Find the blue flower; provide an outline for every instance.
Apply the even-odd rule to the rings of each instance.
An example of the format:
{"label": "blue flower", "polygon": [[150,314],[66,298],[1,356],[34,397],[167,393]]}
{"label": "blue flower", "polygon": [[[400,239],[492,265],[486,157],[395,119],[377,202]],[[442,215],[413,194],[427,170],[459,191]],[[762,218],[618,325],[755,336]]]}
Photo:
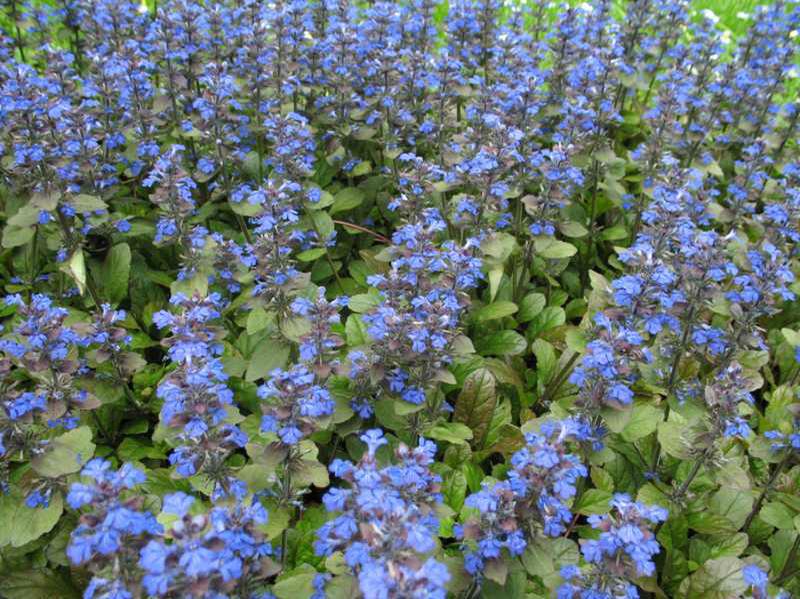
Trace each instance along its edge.
{"label": "blue flower", "polygon": [[162,505],[162,509],[165,513],[172,514],[182,517],[187,513],[195,501],[195,498],[182,492],[177,492],[165,496]]}
{"label": "blue flower", "polygon": [[333,414],[335,406],[328,390],[315,383],[315,376],[305,365],[297,365],[287,371],[279,369],[274,370],[265,384],[259,387],[258,396],[263,400],[262,407],[262,432],[276,432],[284,445],[295,445],[304,437],[317,430],[320,420]]}
{"label": "blue flower", "polygon": [[744,580],[752,589],[754,597],[767,597],[767,588],[769,581],[767,574],[762,569],[755,565],[751,564],[747,564],[742,569],[742,573]]}
{"label": "blue flower", "polygon": [[585,440],[584,428],[574,420],[543,423],[540,434],[527,433],[525,446],[511,456],[508,480],[491,485],[485,483],[481,490],[468,496],[463,504],[478,511],[479,515],[470,518],[456,530],[456,536],[465,542],[465,568],[480,580],[487,560],[499,558],[504,547],[513,556],[523,554],[529,540],[526,533],[535,521],[547,536],[560,536],[570,522],[573,515],[565,502],[575,496],[577,480],[587,475],[587,470],[578,458],[567,450],[567,442]]}
{"label": "blue flower", "polygon": [[434,444],[422,440],[417,448],[411,449],[401,444],[394,450],[397,464],[379,468],[375,459],[375,451],[387,441],[379,430],[372,430],[361,436],[368,448],[358,464],[333,462],[330,471],[350,483],[350,490],[331,488],[322,500],[328,510],[342,513],[322,526],[317,533],[316,552],[321,555],[329,555],[338,550],[344,551],[345,561],[358,578],[360,588],[365,597],[382,597],[389,592],[411,597],[419,591],[426,596],[445,597],[445,586],[450,577],[445,567],[431,557],[423,564],[418,556],[434,549],[438,522],[433,509],[443,500],[438,492],[440,478],[430,472],[436,449]]}
{"label": "blue flower", "polygon": [[606,561],[621,564],[628,564],[636,576],[650,576],[655,570],[655,565],[651,558],[661,550],[649,526],[666,520],[668,511],[658,506],[649,506],[633,501],[625,494],[616,494],[610,503],[613,509],[610,515],[592,516],[588,519],[593,528],[603,531],[597,540],[588,540],[583,543],[581,549],[586,562],[597,564]]}

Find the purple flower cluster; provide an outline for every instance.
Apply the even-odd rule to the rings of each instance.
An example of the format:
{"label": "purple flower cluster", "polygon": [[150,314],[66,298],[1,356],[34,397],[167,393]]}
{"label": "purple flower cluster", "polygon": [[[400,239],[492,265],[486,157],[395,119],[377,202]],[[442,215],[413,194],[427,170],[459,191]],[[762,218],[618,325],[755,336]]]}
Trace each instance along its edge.
{"label": "purple flower cluster", "polygon": [[229,420],[233,409],[233,393],[227,385],[228,377],[219,358],[223,347],[221,341],[225,331],[212,323],[220,318],[221,298],[217,293],[204,298],[195,295],[190,298],[182,294],[172,296],[171,304],[181,310],[174,314],[163,310],[153,315],[154,321],[159,328],[168,329],[172,335],[162,341],[175,368],[158,384],[157,395],[163,402],[160,415],[162,424],[173,434],[176,447],[169,459],[181,476],[190,476],[202,472],[224,489],[227,477],[223,462],[231,451],[245,446],[248,436]]}
{"label": "purple flower cluster", "polygon": [[288,369],[276,369],[271,372],[266,382],[258,388],[258,395],[262,400],[261,432],[277,433],[282,444],[289,447],[297,445],[302,439],[323,428],[326,419],[334,413],[335,403],[326,385],[326,381],[337,363],[335,358],[338,347],[344,343],[340,336],[332,332],[332,326],[340,323],[339,308],[347,305],[347,297],[341,297],[329,302],[324,298],[324,288],[318,288],[315,301],[299,296],[291,303],[290,308],[295,317],[305,319],[310,327],[299,339],[299,362]]}
{"label": "purple flower cluster", "polygon": [[561,574],[565,581],[557,590],[558,599],[611,599],[619,597],[636,599],[640,596],[635,586],[628,581],[635,578],[650,576],[655,572],[655,565],[651,558],[661,550],[651,526],[667,520],[667,510],[657,506],[649,506],[633,501],[625,494],[616,494],[610,503],[612,510],[606,515],[588,517],[592,527],[600,531],[599,538],[582,541],[581,551],[585,560],[591,566],[585,572],[573,564],[562,568]]}
{"label": "purple flower cluster", "polygon": [[[140,495],[125,496],[125,492],[146,481],[144,473],[127,463],[114,472],[110,462],[97,458],[88,462],[80,474],[89,481],[73,483],[67,496],[67,503],[74,509],[87,509],[79,518],[78,525],[71,534],[67,555],[73,564],[89,566],[94,575],[84,595],[89,598],[110,596],[133,597],[131,593],[136,583],[136,571],[132,566],[140,548],[144,546],[149,536],[160,534],[163,529],[151,512],[141,510],[145,499]],[[107,571],[113,578],[106,578]]]}
{"label": "purple flower cluster", "polygon": [[[483,277],[480,267],[481,261],[476,256],[476,243],[474,239],[461,246],[449,241],[439,245],[434,238],[445,226],[436,210],[428,210],[424,222],[404,225],[393,236],[391,267],[388,274],[371,275],[367,281],[381,292],[381,303],[362,317],[374,342],[371,349],[377,355],[385,374],[385,381],[389,391],[407,402],[418,405],[425,402],[427,388],[438,372],[452,361],[454,343],[460,332],[460,319],[469,301],[467,292],[475,287]],[[357,375],[364,360],[360,352],[350,358]],[[366,415],[372,412],[366,406],[358,406],[360,412]]]}
{"label": "purple flower cluster", "polygon": [[259,575],[273,550],[257,527],[267,523],[267,512],[255,497],[248,499],[243,483],[237,483],[232,491],[233,505],[218,504],[207,511],[195,509],[196,499],[180,491],[163,497],[162,513],[158,520],[152,513],[143,509],[144,497],[126,493],[147,480],[142,472],[127,463],[115,472],[108,461],[94,458],[85,466],[81,474],[90,481],[73,483],[66,498],[71,508],[83,511],[78,526],[72,533],[66,553],[72,564],[88,564],[94,575],[84,595],[88,598],[132,598],[146,591],[148,597],[178,596],[227,598],[233,596],[242,578]]}
{"label": "purple flower cluster", "polygon": [[[96,409],[101,403],[89,392],[81,382],[96,375],[87,362],[90,348],[94,348],[96,354],[103,351],[107,341],[105,335],[99,334],[90,326],[84,330],[78,325],[69,326],[65,322],[70,313],[64,308],[56,306],[50,298],[41,294],[33,294],[27,303],[18,295],[7,296],[4,303],[6,308],[16,310],[14,326],[0,341],[0,350],[4,355],[0,361],[0,383],[3,389],[3,397],[0,402],[0,491],[5,490],[13,460],[43,456],[52,449],[51,438],[54,432],[75,429],[79,424],[82,412]],[[29,506],[46,506],[57,482],[49,477],[34,478],[27,500]]]}
{"label": "purple flower cluster", "polygon": [[303,364],[298,364],[287,370],[276,369],[270,375],[266,383],[259,388],[258,395],[263,401],[262,406],[261,431],[276,433],[282,444],[289,446],[295,445],[310,434],[319,429],[321,421],[333,413],[335,406],[328,389],[316,383],[316,375]]}
{"label": "purple flower cluster", "polygon": [[508,479],[492,486],[486,485],[479,491],[466,497],[465,505],[478,511],[477,516],[456,527],[456,536],[466,541],[465,569],[473,575],[480,575],[486,566],[487,561],[500,559],[504,547],[512,557],[521,555],[534,534],[540,532],[548,536],[560,536],[573,517],[567,502],[576,495],[576,482],[587,475],[587,470],[578,457],[570,452],[567,443],[587,440],[588,431],[584,422],[570,419],[561,421],[543,423],[540,433],[528,433],[525,438],[527,445],[512,455]]}
{"label": "purple flower cluster", "polygon": [[143,572],[142,584],[148,595],[153,597],[174,596],[197,596],[202,588],[202,596],[226,597],[237,596],[236,590],[244,578],[258,577],[272,552],[272,548],[257,527],[267,524],[268,513],[256,498],[247,499],[241,488],[235,495],[235,505],[216,505],[206,512],[195,510],[196,498],[180,492],[167,495],[163,498],[162,517],[171,521],[164,535],[152,539],[141,548],[138,563]]}
{"label": "purple flower cluster", "polygon": [[357,575],[361,591],[367,599],[386,597],[431,597],[445,599],[445,586],[450,578],[447,568],[432,557],[424,557],[437,547],[438,519],[434,510],[442,500],[440,489],[441,479],[430,471],[436,449],[432,442],[421,440],[418,447],[412,449],[402,444],[395,449],[396,464],[379,467],[377,449],[389,443],[382,431],[373,428],[360,436],[368,449],[357,464],[337,459],[329,466],[332,473],[349,483],[349,488],[331,488],[323,499],[326,510],[339,514],[319,529],[316,550],[319,555],[330,555],[336,551],[343,551],[346,565]]}

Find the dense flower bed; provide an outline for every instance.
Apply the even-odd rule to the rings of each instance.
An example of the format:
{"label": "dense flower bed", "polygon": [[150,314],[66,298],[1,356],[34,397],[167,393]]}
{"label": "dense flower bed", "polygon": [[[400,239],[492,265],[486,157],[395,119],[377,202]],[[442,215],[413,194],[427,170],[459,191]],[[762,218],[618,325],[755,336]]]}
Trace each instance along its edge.
{"label": "dense flower bed", "polygon": [[710,13],[694,13],[687,0],[597,0],[578,6],[473,0],[349,3],[345,0],[159,2],[148,7],[122,0],[22,2],[5,1],[0,72],[0,194],[3,210],[0,319],[0,596],[9,599],[247,598],[679,598],[786,597],[800,593],[800,177],[796,75],[800,6],[779,0],[750,14],[747,31],[733,39]]}

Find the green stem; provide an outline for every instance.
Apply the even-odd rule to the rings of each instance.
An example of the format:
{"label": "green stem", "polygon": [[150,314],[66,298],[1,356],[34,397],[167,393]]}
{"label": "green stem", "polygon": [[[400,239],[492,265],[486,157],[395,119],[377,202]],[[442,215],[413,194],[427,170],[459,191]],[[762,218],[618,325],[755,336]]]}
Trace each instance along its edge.
{"label": "green stem", "polygon": [[329,249],[322,237],[322,236],[312,215],[309,212],[309,219],[316,234],[323,246],[325,253],[326,260],[331,268],[333,275],[341,290],[343,291],[344,287],[335,265]]}
{"label": "green stem", "polygon": [[380,234],[365,227],[351,223],[347,221],[332,219],[332,223],[338,224],[344,227],[353,229],[362,232],[366,233],[372,236],[377,240],[387,244],[387,245],[391,245],[391,240]]}
{"label": "green stem", "polygon": [[796,576],[800,576],[800,568],[797,568],[785,574],[781,574],[773,583],[777,586],[781,586],[783,582],[790,580]]}
{"label": "green stem", "polygon": [[688,490],[690,485],[696,477],[712,450],[712,447],[709,447],[701,454],[695,462],[689,474],[673,496],[673,500],[677,502],[682,499]]}
{"label": "green stem", "polygon": [[585,287],[588,282],[588,273],[590,266],[591,259],[593,258],[595,251],[594,237],[597,199],[599,183],[600,163],[597,159],[593,159],[593,178],[591,198],[590,202],[589,221],[589,231],[585,262],[584,262],[581,275],[582,281],[582,287]]}
{"label": "green stem", "polygon": [[784,457],[778,465],[770,477],[760,495],[754,504],[752,509],[744,523],[742,530],[747,531],[756,515],[757,515],[768,493],[771,491],[772,487],[780,474],[788,463],[792,453],[791,451],[787,451]]}
{"label": "green stem", "polygon": [[[695,313],[695,302],[692,303],[684,323],[684,328],[681,340],[672,364],[670,374],[667,385],[666,400],[666,406],[663,421],[667,421],[670,413],[669,396],[673,393],[680,361],[688,343],[689,334],[691,327],[691,323]],[[660,459],[660,443],[656,442],[653,452],[652,467],[651,472],[656,473],[658,468],[658,464]]]}
{"label": "green stem", "polygon": [[559,390],[572,371],[572,367],[580,355],[576,352],[570,358],[561,370],[556,377],[554,377],[546,387],[541,397],[543,403],[552,398]]}
{"label": "green stem", "polygon": [[[285,468],[284,472],[285,476],[284,483],[284,499],[288,504],[288,501],[291,497],[292,473],[291,465],[293,454],[291,449],[289,449],[285,461]],[[288,527],[293,519],[293,513],[286,527],[283,531],[281,537],[281,565],[284,570],[286,566],[288,539]]]}

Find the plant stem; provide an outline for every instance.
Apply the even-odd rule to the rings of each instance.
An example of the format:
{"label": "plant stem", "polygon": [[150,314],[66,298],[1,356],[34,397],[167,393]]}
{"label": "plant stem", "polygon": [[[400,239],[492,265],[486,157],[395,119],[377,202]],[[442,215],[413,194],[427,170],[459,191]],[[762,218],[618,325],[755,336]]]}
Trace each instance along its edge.
{"label": "plant stem", "polygon": [[372,235],[376,239],[382,242],[387,244],[391,244],[391,240],[380,234],[365,227],[351,223],[347,221],[332,219],[332,223],[338,224],[344,227],[349,228]]}
{"label": "plant stem", "polygon": [[796,576],[800,575],[800,568],[797,568],[787,573],[781,575],[772,583],[779,586],[784,582],[791,579]]}
{"label": "plant stem", "polygon": [[677,491],[673,497],[674,502],[675,501],[681,500],[688,490],[690,485],[696,477],[712,450],[713,446],[705,449],[695,462],[689,474]]}
{"label": "plant stem", "polygon": [[[292,471],[291,461],[292,463],[292,451],[290,448],[285,459],[284,500],[288,501],[291,497]],[[282,531],[281,540],[281,565],[283,569],[285,569],[286,563],[286,557],[288,541],[288,528],[286,528]],[[289,523],[290,525],[293,518],[293,513]]]}
{"label": "plant stem", "polygon": [[[671,367],[670,375],[667,383],[666,406],[663,421],[667,421],[670,413],[669,396],[673,393],[680,361],[687,345],[691,324],[695,311],[695,302],[692,303],[684,323],[684,327],[682,337]],[[656,442],[653,452],[652,466],[651,471],[656,474],[658,467],[658,463],[660,459],[660,443]]]}
{"label": "plant stem", "polygon": [[588,282],[588,272],[591,265],[591,261],[594,256],[595,248],[594,236],[598,189],[599,185],[600,163],[596,158],[593,158],[592,175],[593,180],[590,204],[589,219],[589,231],[588,242],[585,261],[582,265],[583,266],[581,275],[582,279],[582,287],[585,287]]}
{"label": "plant stem", "polygon": [[309,214],[309,219],[318,238],[323,245],[323,248],[325,252],[325,256],[328,263],[331,268],[333,275],[341,290],[343,291],[344,289],[341,279],[336,268],[329,249],[318,228],[316,222],[311,214]]}
{"label": "plant stem", "polygon": [[556,393],[557,393],[564,382],[572,371],[572,367],[580,355],[576,352],[570,358],[556,377],[555,376],[546,387],[541,397],[542,402],[548,401]]}
{"label": "plant stem", "polygon": [[778,464],[776,468],[770,477],[760,495],[754,504],[752,509],[744,523],[742,530],[746,532],[749,528],[753,520],[758,513],[766,497],[780,474],[788,463],[792,453],[791,451],[787,451],[785,456]]}

